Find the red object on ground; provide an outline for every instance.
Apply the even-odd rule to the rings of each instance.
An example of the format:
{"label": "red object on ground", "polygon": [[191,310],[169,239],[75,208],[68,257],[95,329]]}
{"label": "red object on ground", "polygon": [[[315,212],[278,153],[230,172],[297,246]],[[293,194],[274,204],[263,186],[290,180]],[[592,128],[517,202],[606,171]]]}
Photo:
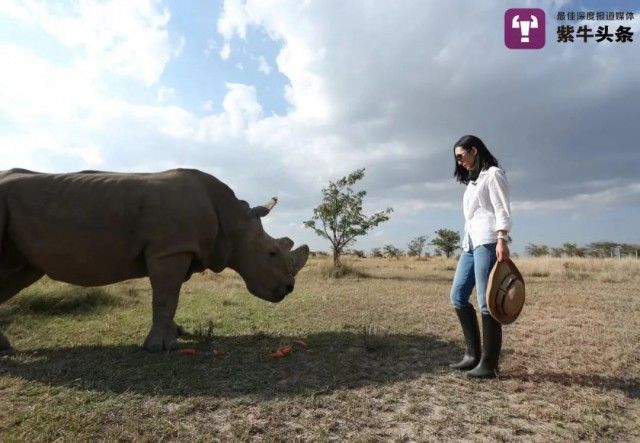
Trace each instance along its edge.
{"label": "red object on ground", "polygon": [[286,345],[281,347],[276,351],[269,354],[272,358],[282,358],[286,356],[294,350],[294,344],[299,346],[303,349],[308,352],[312,352],[307,343],[300,339],[292,340],[291,344]]}
{"label": "red object on ground", "polygon": [[196,355],[197,353],[197,351],[195,349],[191,348],[181,348],[183,349],[178,349],[175,351],[183,355]]}
{"label": "red object on ground", "polygon": [[292,346],[291,345],[287,345],[281,347],[276,351],[270,354],[271,357],[276,358],[282,358],[288,355],[292,350]]}
{"label": "red object on ground", "polygon": [[296,339],[292,341],[292,343],[297,344],[304,348],[304,349],[308,349],[309,347],[306,342],[300,339]]}
{"label": "red object on ground", "polygon": [[287,345],[280,348],[279,351],[285,355],[285,356],[289,354],[292,350],[292,346],[291,345]]}

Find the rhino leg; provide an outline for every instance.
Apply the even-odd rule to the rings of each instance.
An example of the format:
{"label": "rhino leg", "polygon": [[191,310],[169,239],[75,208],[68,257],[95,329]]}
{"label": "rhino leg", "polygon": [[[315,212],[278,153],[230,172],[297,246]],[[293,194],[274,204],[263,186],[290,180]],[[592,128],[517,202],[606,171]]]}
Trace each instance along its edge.
{"label": "rhino leg", "polygon": [[176,335],[179,337],[187,335],[187,333],[185,329],[180,325],[179,325],[174,322],[174,326],[176,330]]}
{"label": "rhino leg", "polygon": [[[17,271],[3,277],[0,281],[0,304],[8,300],[15,295],[41,278],[44,274],[28,266],[23,266]],[[0,353],[11,349],[10,343],[6,337],[0,331]]]}
{"label": "rhino leg", "polygon": [[178,302],[180,289],[185,276],[190,266],[192,258],[189,254],[181,254],[159,259],[153,258],[147,260],[147,264],[153,293],[152,298],[152,324],[151,329],[144,343],[144,348],[152,352],[160,352],[174,348],[180,328],[173,321]]}

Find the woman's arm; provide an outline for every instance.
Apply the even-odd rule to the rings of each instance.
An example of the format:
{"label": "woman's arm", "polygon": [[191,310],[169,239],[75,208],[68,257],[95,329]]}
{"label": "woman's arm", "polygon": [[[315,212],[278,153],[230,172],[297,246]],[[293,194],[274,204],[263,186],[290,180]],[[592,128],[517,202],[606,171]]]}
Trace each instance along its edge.
{"label": "woman's arm", "polygon": [[496,219],[497,242],[496,251],[497,260],[501,262],[509,259],[510,254],[508,246],[508,234],[511,228],[510,194],[506,176],[502,170],[498,168],[493,173],[488,182],[489,196],[493,206]]}
{"label": "woman's arm", "polygon": [[508,260],[510,256],[510,253],[508,245],[508,232],[504,230],[498,230],[497,233],[498,239],[496,247],[496,253],[497,261],[500,262]]}

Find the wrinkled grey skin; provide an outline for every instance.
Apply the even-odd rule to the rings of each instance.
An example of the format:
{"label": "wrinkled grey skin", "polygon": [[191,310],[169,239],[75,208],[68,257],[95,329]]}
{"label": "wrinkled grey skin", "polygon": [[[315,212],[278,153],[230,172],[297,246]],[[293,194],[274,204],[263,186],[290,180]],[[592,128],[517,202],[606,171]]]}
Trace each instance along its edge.
{"label": "wrinkled grey skin", "polygon": [[[81,286],[98,286],[146,276],[150,278],[153,293],[151,329],[144,343],[145,348],[154,352],[171,349],[175,345],[178,329],[173,320],[181,286],[193,273],[208,269],[219,272],[228,267],[239,272],[251,294],[268,301],[279,302],[293,290],[296,275],[306,262],[309,250],[306,244],[292,251],[293,242],[287,238],[273,239],[263,229],[260,217],[267,215],[277,200],[272,199],[269,204],[253,208],[237,198],[232,190],[214,177],[200,171],[180,169],[156,173],[117,173],[88,171],[66,174],[46,174],[17,169],[0,172],[0,304],[46,275],[53,279]],[[0,332],[0,351],[10,349],[9,341]]]}

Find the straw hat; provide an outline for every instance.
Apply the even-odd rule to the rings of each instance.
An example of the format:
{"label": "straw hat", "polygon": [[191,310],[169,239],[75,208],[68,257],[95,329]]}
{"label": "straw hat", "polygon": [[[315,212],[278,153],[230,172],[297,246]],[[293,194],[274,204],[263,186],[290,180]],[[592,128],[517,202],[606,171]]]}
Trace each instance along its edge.
{"label": "straw hat", "polygon": [[500,323],[504,325],[509,324],[516,320],[521,311],[525,301],[525,286],[524,279],[514,263],[510,259],[502,262],[496,262],[489,276],[486,294],[486,298],[489,311],[492,317]]}

